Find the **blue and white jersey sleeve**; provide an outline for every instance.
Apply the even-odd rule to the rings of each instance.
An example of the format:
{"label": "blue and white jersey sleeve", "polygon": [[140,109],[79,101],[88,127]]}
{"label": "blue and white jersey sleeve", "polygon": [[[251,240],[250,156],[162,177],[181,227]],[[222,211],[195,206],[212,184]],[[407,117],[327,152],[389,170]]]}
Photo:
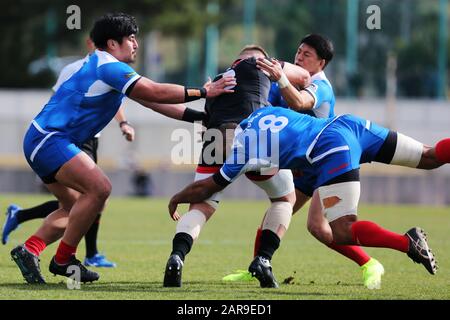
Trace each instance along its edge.
{"label": "blue and white jersey sleeve", "polygon": [[317,118],[328,118],[334,116],[334,108],[335,100],[333,90],[331,86],[328,81],[320,79],[321,80],[314,80],[309,86],[303,89],[313,96],[315,101],[312,108]]}
{"label": "blue and white jersey sleeve", "polygon": [[333,95],[333,92],[331,88],[325,81],[321,80],[314,80],[309,86],[304,89],[305,90],[314,97],[315,101],[313,108],[314,109],[319,107],[322,103],[326,101],[330,101]]}
{"label": "blue and white jersey sleeve", "polygon": [[123,94],[127,93],[128,88],[140,78],[140,75],[136,73],[136,71],[128,65],[122,62],[113,62],[101,65],[97,70],[97,74],[99,79]]}

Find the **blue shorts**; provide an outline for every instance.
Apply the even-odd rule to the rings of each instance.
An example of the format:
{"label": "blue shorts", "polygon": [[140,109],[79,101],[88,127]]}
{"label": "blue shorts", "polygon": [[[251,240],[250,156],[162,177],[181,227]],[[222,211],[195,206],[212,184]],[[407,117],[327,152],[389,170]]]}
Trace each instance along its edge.
{"label": "blue shorts", "polygon": [[302,172],[302,176],[295,176],[294,174],[294,185],[296,189],[297,189],[307,196],[312,197],[314,190],[315,183],[316,179],[314,174],[306,174]]}
{"label": "blue shorts", "polygon": [[380,126],[369,121],[352,115],[343,115],[328,126],[321,134],[310,155],[312,166],[312,170],[305,170],[303,179],[308,183],[313,182],[313,191],[327,182],[349,171],[359,168],[361,163],[366,163],[374,160],[387,137],[389,133],[388,129]]}
{"label": "blue shorts", "polygon": [[61,166],[82,151],[63,133],[55,131],[51,132],[46,131],[39,127],[39,126],[34,120],[25,135],[23,145],[24,154],[30,166],[45,183],[56,182],[50,176],[54,176]]}

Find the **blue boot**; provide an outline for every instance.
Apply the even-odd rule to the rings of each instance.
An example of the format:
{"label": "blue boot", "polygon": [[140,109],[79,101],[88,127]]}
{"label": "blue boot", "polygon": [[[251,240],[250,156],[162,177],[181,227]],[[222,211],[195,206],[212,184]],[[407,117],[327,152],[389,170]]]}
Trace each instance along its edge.
{"label": "blue boot", "polygon": [[7,244],[9,236],[10,233],[16,229],[19,225],[19,223],[17,217],[17,212],[21,210],[22,208],[14,204],[12,204],[7,208],[6,215],[6,220],[3,226],[2,235],[2,243],[3,245]]}
{"label": "blue boot", "polygon": [[92,257],[88,258],[89,257],[86,257],[83,264],[86,266],[99,267],[109,268],[113,268],[116,267],[116,263],[107,260],[105,256],[98,253]]}

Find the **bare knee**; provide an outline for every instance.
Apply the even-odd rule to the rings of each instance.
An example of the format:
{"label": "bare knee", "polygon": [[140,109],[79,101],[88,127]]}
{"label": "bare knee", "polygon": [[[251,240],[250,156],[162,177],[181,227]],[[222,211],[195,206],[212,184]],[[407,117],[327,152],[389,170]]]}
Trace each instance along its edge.
{"label": "bare knee", "polygon": [[277,198],[270,198],[270,200],[272,203],[277,202],[287,202],[291,204],[291,206],[294,206],[296,202],[296,196],[295,192],[290,192],[290,193],[284,196]]}
{"label": "bare knee", "polygon": [[308,202],[311,197],[304,194],[300,191],[297,189],[296,188],[295,195],[295,202],[293,206],[293,214],[294,214],[298,211],[304,206],[306,202]]}
{"label": "bare knee", "polygon": [[347,215],[336,220],[330,223],[332,231],[334,242],[338,244],[345,245],[349,245],[354,244],[351,228],[352,224],[356,221],[356,215]]}
{"label": "bare knee", "polygon": [[194,210],[198,210],[204,214],[207,222],[211,216],[215,213],[216,209],[216,207],[209,203],[205,202],[200,202],[202,203],[198,203],[190,204],[189,209],[189,211]]}
{"label": "bare knee", "polygon": [[95,184],[92,189],[91,194],[94,195],[97,200],[102,202],[104,203],[110,195],[112,190],[112,186],[111,183],[108,178],[104,177],[106,178]]}
{"label": "bare knee", "polygon": [[308,223],[307,228],[311,235],[312,235],[318,240],[323,243],[327,245],[331,244],[333,241],[333,235],[330,228],[325,228],[321,225],[314,224],[312,223]]}

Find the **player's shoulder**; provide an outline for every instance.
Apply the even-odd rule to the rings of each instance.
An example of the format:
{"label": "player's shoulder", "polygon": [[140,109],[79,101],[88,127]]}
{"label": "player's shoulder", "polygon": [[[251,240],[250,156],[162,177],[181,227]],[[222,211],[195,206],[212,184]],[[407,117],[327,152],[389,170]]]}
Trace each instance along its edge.
{"label": "player's shoulder", "polygon": [[328,79],[323,71],[313,75],[311,78],[311,85],[315,85],[318,88],[331,89],[332,91],[332,86],[330,81]]}
{"label": "player's shoulder", "polygon": [[124,62],[119,61],[119,60],[112,55],[105,51],[99,50],[97,49],[92,56],[92,63],[95,63],[96,65],[97,70],[101,72],[101,71],[106,69],[110,71],[115,69],[120,70],[132,70],[132,69],[129,65]]}
{"label": "player's shoulder", "polygon": [[96,49],[93,55],[93,62],[96,62],[97,66],[97,67],[101,67],[101,66],[113,63],[120,63],[120,61],[112,55],[105,51]]}

